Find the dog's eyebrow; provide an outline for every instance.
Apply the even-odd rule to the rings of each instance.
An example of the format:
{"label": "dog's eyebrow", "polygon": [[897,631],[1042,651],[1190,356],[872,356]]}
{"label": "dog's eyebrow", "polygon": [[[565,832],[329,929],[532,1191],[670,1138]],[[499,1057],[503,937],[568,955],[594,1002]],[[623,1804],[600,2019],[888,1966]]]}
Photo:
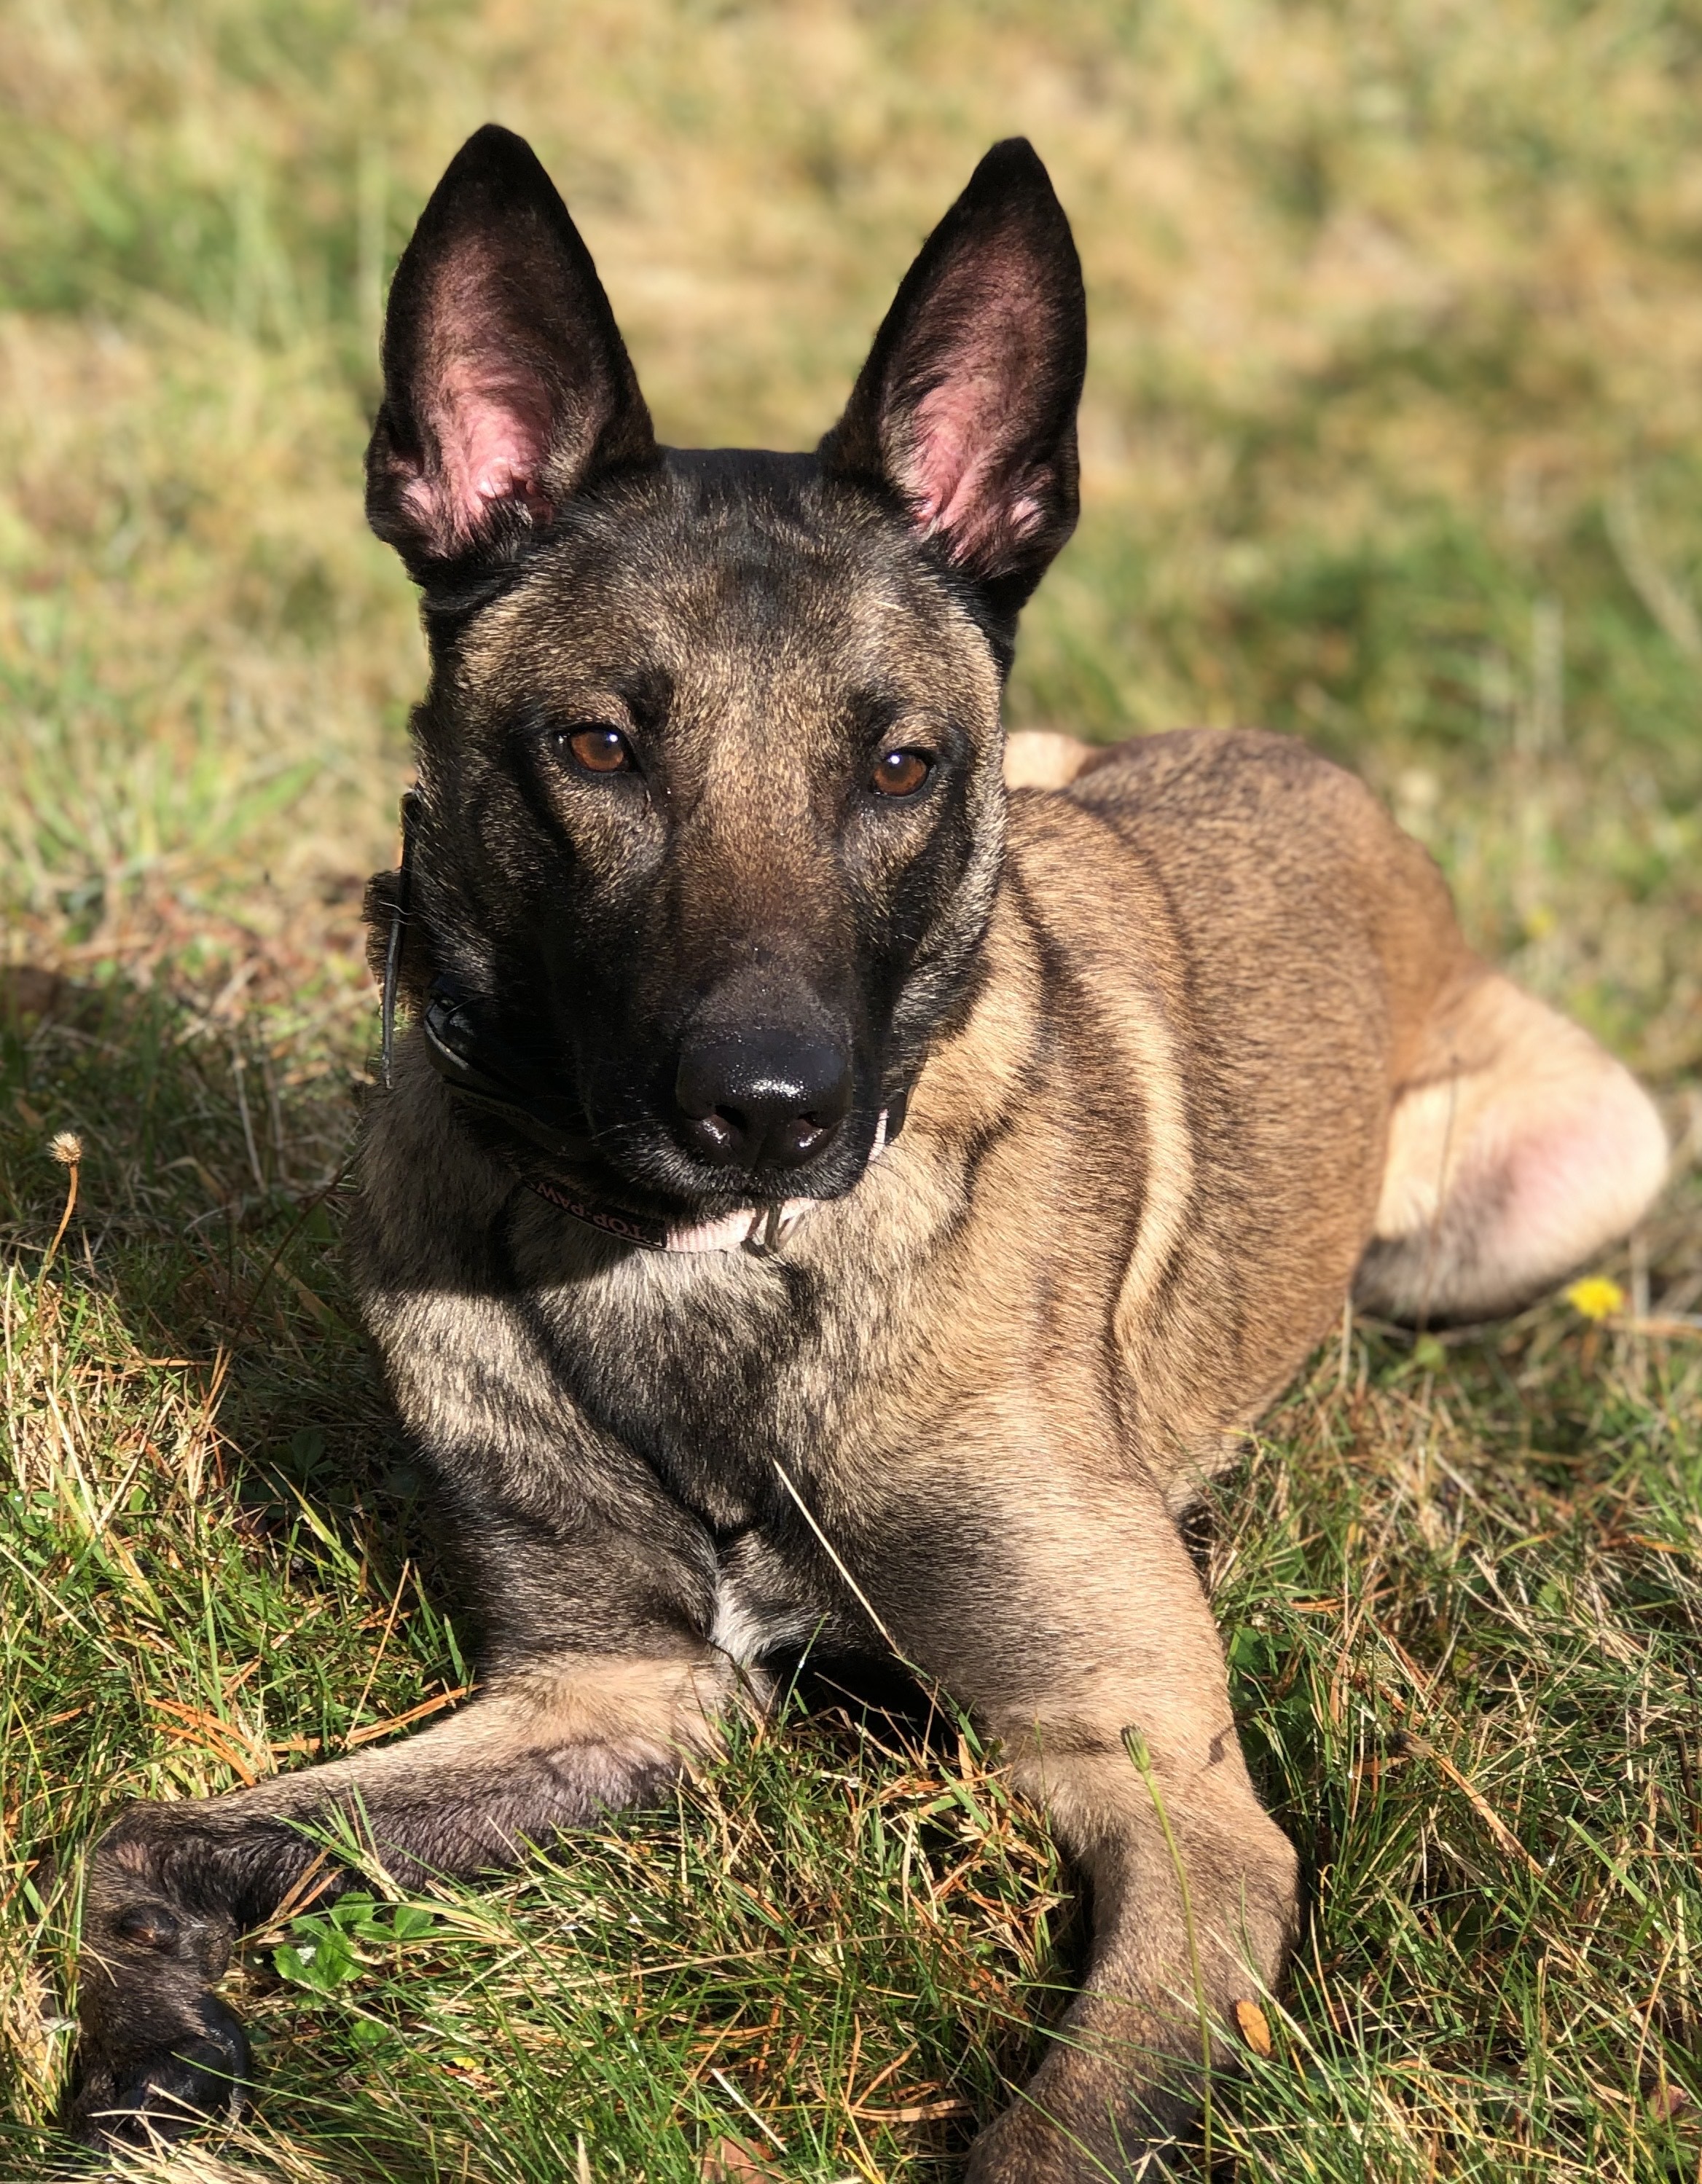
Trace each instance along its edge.
{"label": "dog's eyebrow", "polygon": [[905,701],[901,694],[889,687],[869,685],[851,692],[846,705],[846,716],[851,729],[862,739],[872,743],[882,737],[905,710]]}
{"label": "dog's eyebrow", "polygon": [[625,705],[635,727],[648,732],[661,727],[672,708],[675,688],[672,676],[661,665],[647,665],[611,679],[610,687]]}

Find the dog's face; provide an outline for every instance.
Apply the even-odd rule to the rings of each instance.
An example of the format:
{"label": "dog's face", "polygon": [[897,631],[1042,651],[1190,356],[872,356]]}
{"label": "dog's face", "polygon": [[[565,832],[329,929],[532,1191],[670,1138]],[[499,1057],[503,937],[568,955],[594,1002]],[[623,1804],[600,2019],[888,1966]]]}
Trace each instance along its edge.
{"label": "dog's face", "polygon": [[812,455],[661,451],[589,256],[542,170],[520,140],[488,128],[465,147],[432,199],[396,276],[385,341],[386,393],[369,454],[369,514],[424,588],[433,684],[420,715],[416,911],[438,991],[569,1115],[624,1189],[689,1207],[838,1195],[855,1182],[929,1042],[964,996],[996,883],[1003,827],[999,696],[1016,612],[1074,523],[1074,416],[1085,351],[1080,277],[1067,226],[1037,159],[1020,144],[996,148],[911,270],[839,425]]}

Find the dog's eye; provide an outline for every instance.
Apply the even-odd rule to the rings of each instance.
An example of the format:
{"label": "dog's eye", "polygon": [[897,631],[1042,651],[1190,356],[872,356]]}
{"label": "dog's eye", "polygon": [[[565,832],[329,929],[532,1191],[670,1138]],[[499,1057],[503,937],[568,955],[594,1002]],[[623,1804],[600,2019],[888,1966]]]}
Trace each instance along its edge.
{"label": "dog's eye", "polygon": [[877,762],[870,779],[870,786],[884,797],[901,798],[914,794],[926,782],[934,766],[930,755],[913,749],[901,749],[884,753]]}
{"label": "dog's eye", "polygon": [[596,775],[607,775],[634,770],[634,760],[626,738],[616,729],[600,725],[573,729],[555,729],[550,742],[558,755],[570,757],[581,769]]}

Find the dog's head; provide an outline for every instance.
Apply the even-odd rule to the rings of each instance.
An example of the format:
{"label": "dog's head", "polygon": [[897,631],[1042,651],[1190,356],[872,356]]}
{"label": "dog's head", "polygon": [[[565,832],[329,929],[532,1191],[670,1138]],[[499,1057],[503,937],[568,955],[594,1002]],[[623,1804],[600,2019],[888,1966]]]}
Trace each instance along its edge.
{"label": "dog's head", "polygon": [[999,699],[1017,613],[1075,523],[1077,407],[1086,354],[1083,287],[1069,227],[1036,155],[1019,141],[990,152],[904,280],[840,421],[812,455],[661,449],[589,254],[542,168],[521,139],[489,126],[457,155],[426,209],[394,278],[383,345],[385,392],[368,455],[368,515],[423,589],[432,685],[415,721],[420,765],[412,915],[427,980],[460,1032],[578,1127],[624,1190],[691,1208],[837,1195],[853,1184],[931,1040],[963,1001],[996,887],[1003,836]]}

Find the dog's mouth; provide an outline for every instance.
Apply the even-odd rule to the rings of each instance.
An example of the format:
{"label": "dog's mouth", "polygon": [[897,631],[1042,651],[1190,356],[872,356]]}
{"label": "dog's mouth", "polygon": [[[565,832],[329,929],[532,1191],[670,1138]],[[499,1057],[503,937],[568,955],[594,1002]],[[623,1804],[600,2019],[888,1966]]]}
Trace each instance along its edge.
{"label": "dog's mouth", "polygon": [[444,978],[437,980],[421,1022],[427,1052],[465,1120],[528,1182],[548,1183],[589,1204],[600,1197],[644,1220],[700,1223],[839,1197],[850,1190],[902,1124],[904,1096],[834,1082],[827,1098],[811,1099],[796,1071],[747,1069],[755,1093],[738,1100],[695,1095],[686,1068],[679,1068],[671,1114],[626,1093],[613,1071],[597,1071],[589,1099],[565,1081],[571,1075],[499,1028],[489,1009]]}

